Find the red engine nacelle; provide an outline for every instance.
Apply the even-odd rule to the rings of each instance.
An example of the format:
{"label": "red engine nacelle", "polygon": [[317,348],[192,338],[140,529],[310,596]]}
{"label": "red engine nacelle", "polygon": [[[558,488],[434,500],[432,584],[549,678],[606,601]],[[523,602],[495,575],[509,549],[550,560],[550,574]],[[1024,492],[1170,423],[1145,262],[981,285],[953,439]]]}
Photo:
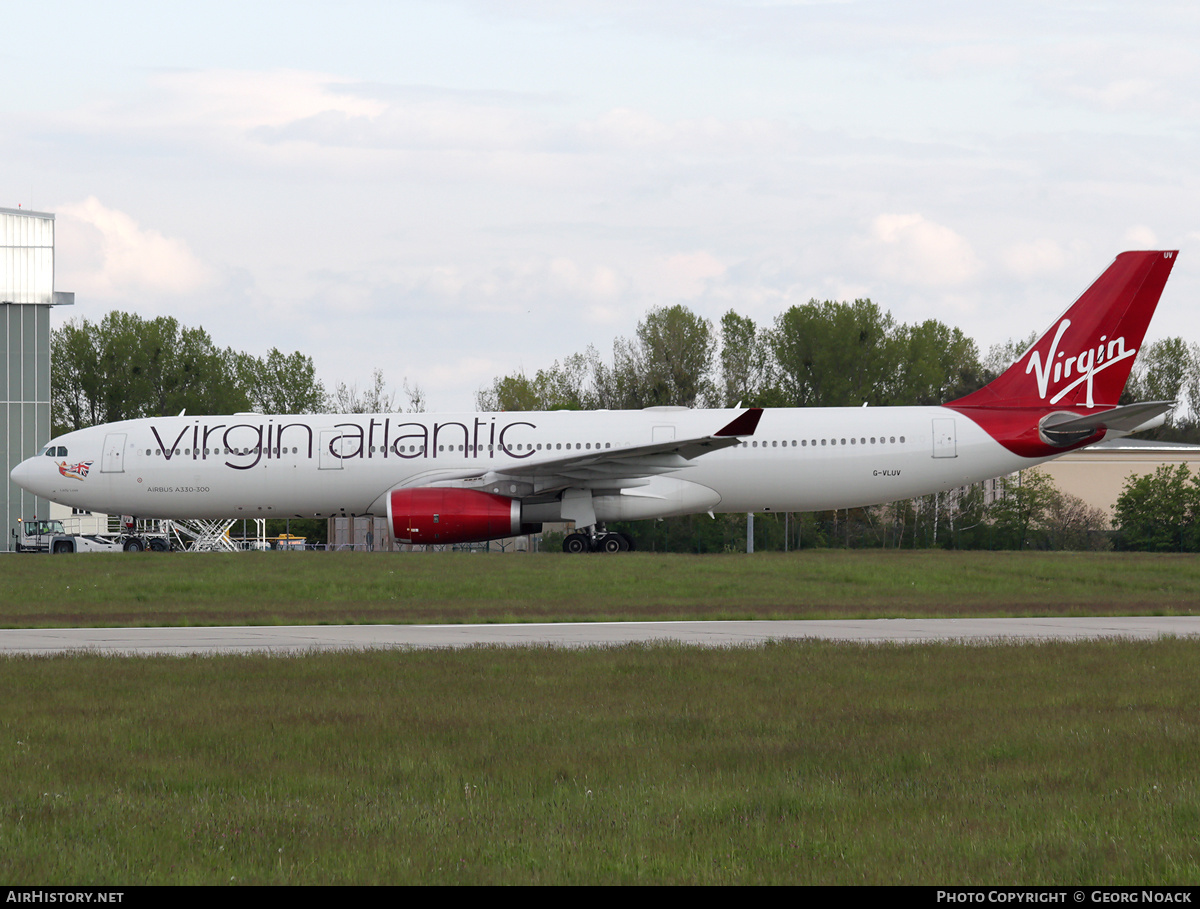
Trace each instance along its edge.
{"label": "red engine nacelle", "polygon": [[491,493],[454,488],[415,488],[391,491],[388,498],[387,515],[396,542],[420,544],[447,544],[486,541],[520,534],[522,530],[520,501]]}

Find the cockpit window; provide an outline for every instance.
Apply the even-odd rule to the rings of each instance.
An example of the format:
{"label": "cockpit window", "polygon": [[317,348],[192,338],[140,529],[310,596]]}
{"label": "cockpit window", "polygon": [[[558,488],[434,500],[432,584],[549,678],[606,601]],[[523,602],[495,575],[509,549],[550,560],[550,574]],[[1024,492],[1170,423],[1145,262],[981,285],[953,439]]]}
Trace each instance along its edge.
{"label": "cockpit window", "polygon": [[44,450],[44,454],[49,457],[67,457],[67,448],[64,446],[57,446],[49,445]]}

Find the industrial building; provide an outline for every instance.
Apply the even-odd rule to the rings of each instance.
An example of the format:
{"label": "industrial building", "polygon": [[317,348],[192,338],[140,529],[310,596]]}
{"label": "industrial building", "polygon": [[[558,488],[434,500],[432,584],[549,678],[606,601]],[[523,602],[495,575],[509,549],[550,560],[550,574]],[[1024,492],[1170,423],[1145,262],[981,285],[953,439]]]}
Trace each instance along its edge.
{"label": "industrial building", "polygon": [[3,442],[4,529],[0,552],[12,549],[11,529],[19,518],[48,517],[49,503],[17,487],[8,477],[14,465],[33,454],[50,439],[51,421],[50,307],[74,304],[74,294],[57,292],[54,286],[54,214],[0,207],[0,349],[5,357],[0,373],[0,438]]}

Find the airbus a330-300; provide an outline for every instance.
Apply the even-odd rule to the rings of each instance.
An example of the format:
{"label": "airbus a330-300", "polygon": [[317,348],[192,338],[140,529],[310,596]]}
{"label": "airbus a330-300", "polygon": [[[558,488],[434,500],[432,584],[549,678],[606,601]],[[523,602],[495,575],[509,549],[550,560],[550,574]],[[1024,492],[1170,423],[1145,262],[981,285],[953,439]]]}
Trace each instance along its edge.
{"label": "airbus a330-300", "polygon": [[940,406],[701,410],[668,407],[629,411],[431,414],[178,416],[130,420],[65,433],[11,471],[13,480],[28,491],[79,510],[153,518],[386,516],[396,541],[423,545],[475,542],[534,532],[545,522],[573,521],[577,530],[566,539],[567,551],[620,551],[630,544],[624,535],[606,531],[606,523],[708,512],[815,511],[873,505],[937,492],[1015,472],[1079,448],[1158,425],[1173,402],[1117,405],[1176,256],[1175,251],[1123,252],[1012,366],[979,391]]}

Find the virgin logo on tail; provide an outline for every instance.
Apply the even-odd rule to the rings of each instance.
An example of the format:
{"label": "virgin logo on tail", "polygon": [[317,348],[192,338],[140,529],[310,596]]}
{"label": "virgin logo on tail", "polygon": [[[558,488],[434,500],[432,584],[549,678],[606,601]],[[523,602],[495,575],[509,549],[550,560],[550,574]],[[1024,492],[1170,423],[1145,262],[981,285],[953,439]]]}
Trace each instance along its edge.
{"label": "virgin logo on tail", "polygon": [[1049,444],[1041,435],[1040,420],[1053,408],[1089,410],[1116,408],[1156,306],[1175,261],[1176,250],[1121,252],[1113,262],[1016,362],[986,386],[945,405],[976,421],[1007,449],[1024,457],[1045,457],[1063,453],[1063,446]]}
{"label": "virgin logo on tail", "polygon": [[1103,334],[1095,347],[1069,357],[1065,356],[1066,352],[1057,350],[1060,340],[1072,321],[1064,317],[1058,325],[1044,364],[1038,351],[1031,351],[1025,374],[1035,373],[1039,397],[1044,401],[1047,396],[1052,373],[1055,385],[1074,376],[1074,380],[1057,391],[1049,403],[1054,405],[1081,384],[1087,382],[1087,395],[1086,406],[1090,408],[1095,406],[1093,398],[1093,382],[1096,374],[1113,365],[1136,355],[1138,349],[1126,350],[1124,335],[1109,341]]}

